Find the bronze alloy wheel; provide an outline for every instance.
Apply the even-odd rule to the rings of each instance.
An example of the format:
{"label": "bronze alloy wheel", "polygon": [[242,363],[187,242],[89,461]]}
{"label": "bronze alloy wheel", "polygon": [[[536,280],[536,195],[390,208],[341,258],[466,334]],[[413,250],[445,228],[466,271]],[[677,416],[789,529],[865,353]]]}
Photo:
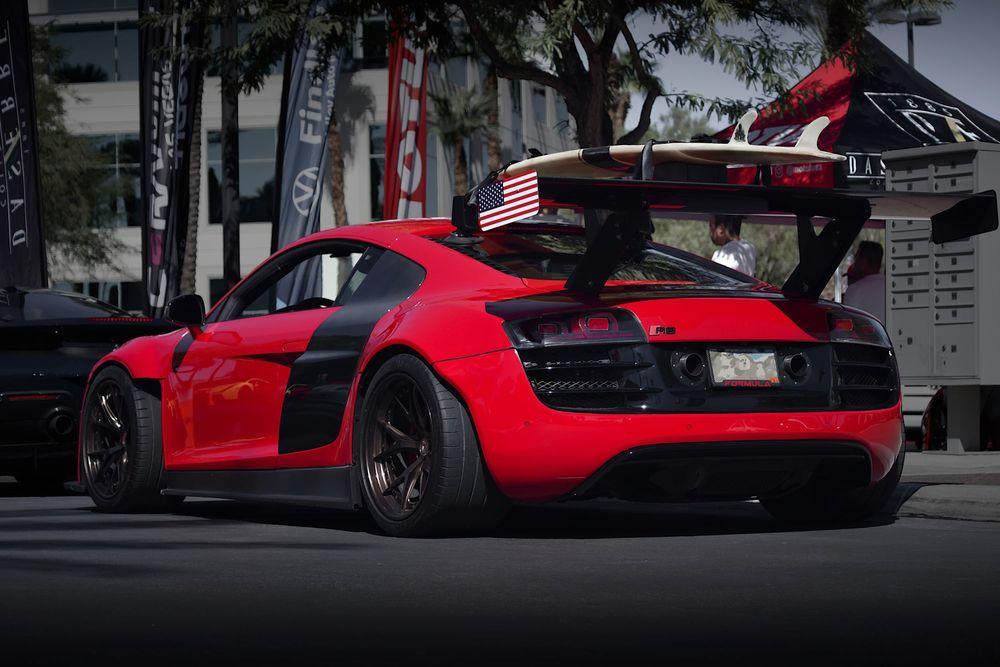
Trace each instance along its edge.
{"label": "bronze alloy wheel", "polygon": [[404,373],[393,373],[378,383],[373,399],[374,418],[368,421],[363,443],[363,473],[367,479],[377,511],[390,520],[400,520],[410,515],[420,504],[428,490],[432,463],[432,424],[429,406],[413,378]]}
{"label": "bronze alloy wheel", "polygon": [[101,498],[110,499],[115,497],[126,483],[129,469],[129,451],[131,432],[128,405],[119,383],[113,379],[106,379],[93,388],[93,398],[89,403],[83,448],[83,467],[89,489]]}

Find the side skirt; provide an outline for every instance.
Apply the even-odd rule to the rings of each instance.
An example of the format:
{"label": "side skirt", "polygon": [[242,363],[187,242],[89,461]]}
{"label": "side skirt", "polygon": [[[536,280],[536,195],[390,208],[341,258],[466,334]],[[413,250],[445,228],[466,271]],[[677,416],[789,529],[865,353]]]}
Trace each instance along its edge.
{"label": "side skirt", "polygon": [[361,509],[361,503],[353,477],[352,465],[335,467],[291,469],[205,471],[196,470],[166,471],[166,488],[161,492],[165,495],[217,498],[255,502],[293,504],[342,509]]}

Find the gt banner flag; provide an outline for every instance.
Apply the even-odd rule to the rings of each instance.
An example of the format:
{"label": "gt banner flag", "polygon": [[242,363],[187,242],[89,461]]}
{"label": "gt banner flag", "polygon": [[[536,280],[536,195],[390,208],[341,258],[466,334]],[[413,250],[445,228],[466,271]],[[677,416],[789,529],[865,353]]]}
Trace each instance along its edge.
{"label": "gt banner flag", "polygon": [[46,259],[41,219],[33,76],[27,6],[24,0],[0,3],[0,138],[3,148],[2,157],[4,178],[0,183],[0,226],[3,230],[4,240],[0,249],[0,286],[47,287]]}
{"label": "gt banner flag", "polygon": [[383,217],[387,219],[419,217],[424,215],[426,200],[426,181],[425,174],[427,131],[426,114],[427,82],[427,58],[425,49],[417,48],[411,40],[394,30],[397,36],[391,47],[389,61],[389,100],[386,145],[386,166]]}
{"label": "gt banner flag", "polygon": [[[162,316],[168,301],[179,293],[180,274],[185,251],[189,208],[189,184],[190,150],[201,65],[190,59],[191,46],[202,44],[202,26],[175,21],[166,26],[144,24],[140,29],[140,80],[141,116],[140,131],[142,179],[141,183],[144,274],[146,289],[146,312],[155,317]],[[167,8],[179,11],[191,3],[187,0],[144,0],[141,12],[146,15],[160,14]]]}
{"label": "gt banner flag", "polygon": [[[327,139],[333,117],[337,77],[339,72],[341,57],[339,53],[331,55],[324,65],[320,56],[320,45],[305,33],[286,56],[280,121],[275,203],[276,221],[272,228],[272,252],[277,250],[307,235],[319,231],[322,188],[327,164]],[[276,297],[279,307],[319,294],[322,278],[319,258],[308,262],[278,283]],[[328,0],[319,0],[312,5],[310,17],[331,12],[334,3]]]}

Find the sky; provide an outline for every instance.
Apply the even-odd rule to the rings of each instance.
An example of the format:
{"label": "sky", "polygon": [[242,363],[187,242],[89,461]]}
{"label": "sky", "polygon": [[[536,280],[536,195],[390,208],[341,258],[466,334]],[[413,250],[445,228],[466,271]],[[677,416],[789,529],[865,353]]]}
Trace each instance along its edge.
{"label": "sky", "polygon": [[[954,0],[953,6],[941,11],[942,23],[936,26],[914,27],[915,67],[925,76],[944,89],[978,110],[994,118],[1000,118],[1000,0]],[[747,91],[746,87],[719,67],[705,62],[695,56],[671,55],[659,61],[657,73],[669,91],[685,90],[709,96],[743,98],[759,96],[759,91]],[[900,25],[873,26],[872,33],[905,60],[907,56],[906,26]],[[656,31],[656,25],[647,16],[636,20],[633,29],[637,38]],[[642,96],[634,96],[628,127],[634,125]],[[655,121],[667,108],[666,101],[659,99],[651,116]],[[713,118],[714,127],[724,127],[726,123]],[[795,35],[785,35],[789,39],[795,39]]]}

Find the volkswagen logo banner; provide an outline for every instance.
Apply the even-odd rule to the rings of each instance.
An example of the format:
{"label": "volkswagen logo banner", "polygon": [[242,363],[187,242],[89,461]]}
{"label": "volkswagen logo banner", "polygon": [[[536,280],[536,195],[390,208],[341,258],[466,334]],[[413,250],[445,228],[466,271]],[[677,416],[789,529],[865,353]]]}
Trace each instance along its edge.
{"label": "volkswagen logo banner", "polygon": [[[327,153],[327,138],[334,111],[336,82],[341,59],[340,54],[333,54],[326,63],[320,62],[320,44],[304,34],[285,59],[281,118],[279,132],[276,202],[275,209],[277,217],[272,231],[272,250],[276,251],[301,238],[319,230],[323,181],[326,173]],[[318,295],[322,280],[320,261],[309,261],[278,283],[275,298],[279,307]],[[318,0],[311,9],[311,16],[332,11],[333,2]]]}

